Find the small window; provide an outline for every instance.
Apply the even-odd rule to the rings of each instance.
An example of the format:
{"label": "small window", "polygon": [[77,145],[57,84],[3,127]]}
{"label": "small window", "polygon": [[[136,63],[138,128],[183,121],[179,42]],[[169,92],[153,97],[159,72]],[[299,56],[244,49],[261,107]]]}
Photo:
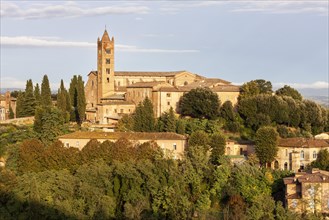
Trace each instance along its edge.
{"label": "small window", "polygon": [[120,81],[118,81],[118,86],[120,86]]}
{"label": "small window", "polygon": [[285,149],[285,154],[287,158],[288,155],[288,149]]}
{"label": "small window", "polygon": [[110,64],[110,59],[106,59],[106,64]]}
{"label": "small window", "polygon": [[166,95],[168,98],[171,97],[171,93],[167,93]]}
{"label": "small window", "polygon": [[106,48],[105,52],[108,54],[112,53],[111,52],[111,49],[110,48]]}
{"label": "small window", "polygon": [[184,83],[185,86],[189,84],[188,83],[186,80]]}
{"label": "small window", "polygon": [[167,105],[170,106],[170,102],[167,102]]}
{"label": "small window", "polygon": [[300,154],[301,159],[304,159],[304,151],[302,150]]}
{"label": "small window", "polygon": [[173,145],[173,149],[176,150],[177,148],[177,144],[175,142]]}
{"label": "small window", "polygon": [[120,109],[120,113],[124,113],[124,110],[122,109]]}
{"label": "small window", "polygon": [[114,112],[117,113],[117,109],[114,109]]}
{"label": "small window", "polygon": [[110,74],[110,72],[111,72],[109,68],[106,69],[106,74]]}
{"label": "small window", "polygon": [[313,158],[316,159],[317,157],[317,152],[315,151],[313,151]]}
{"label": "small window", "polygon": [[288,170],[288,163],[286,161],[284,164],[284,170]]}
{"label": "small window", "polygon": [[129,112],[131,112],[131,109],[128,109]]}
{"label": "small window", "polygon": [[94,81],[92,81],[92,89],[94,86]]}
{"label": "small window", "polygon": [[108,77],[107,79],[107,83],[111,82],[110,81]]}
{"label": "small window", "polygon": [[94,107],[94,105],[95,104],[91,103],[91,106]]}

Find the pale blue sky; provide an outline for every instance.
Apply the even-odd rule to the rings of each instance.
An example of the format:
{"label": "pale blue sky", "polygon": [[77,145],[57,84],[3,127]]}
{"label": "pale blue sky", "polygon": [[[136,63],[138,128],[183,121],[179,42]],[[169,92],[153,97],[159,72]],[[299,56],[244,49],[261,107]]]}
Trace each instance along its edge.
{"label": "pale blue sky", "polygon": [[270,80],[276,88],[288,84],[298,88],[313,88],[328,92],[328,1],[292,1],[218,1],[214,2],[184,1],[131,2],[125,1],[114,2],[110,1],[1,1],[1,87],[24,87],[26,80],[30,78],[35,82],[40,82],[43,75],[47,74],[55,89],[63,77],[67,85],[73,74],[81,74],[85,79],[90,70],[96,70],[96,39],[102,36],[106,24],[109,35],[114,36],[116,45],[115,58],[115,69],[137,71],[164,71],[187,70],[204,76],[221,78],[236,83],[241,83],[256,79]]}

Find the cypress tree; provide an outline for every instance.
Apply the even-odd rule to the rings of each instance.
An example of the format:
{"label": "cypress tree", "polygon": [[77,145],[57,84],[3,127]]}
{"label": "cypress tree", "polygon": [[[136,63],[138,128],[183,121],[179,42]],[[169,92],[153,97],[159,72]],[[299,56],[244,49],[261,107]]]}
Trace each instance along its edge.
{"label": "cypress tree", "polygon": [[143,121],[144,127],[143,131],[148,132],[156,131],[155,130],[155,120],[154,116],[153,105],[151,101],[148,97],[146,97],[143,102],[143,117],[144,115]]}
{"label": "cypress tree", "polygon": [[66,96],[66,90],[64,86],[63,80],[61,80],[61,84],[59,90],[58,88],[57,101],[57,105],[58,109],[59,109],[64,113],[65,113],[67,108],[66,103],[67,105]]}
{"label": "cypress tree", "polygon": [[36,106],[39,106],[41,103],[40,99],[41,100],[40,88],[38,83],[37,82],[34,90],[34,95]]}
{"label": "cypress tree", "polygon": [[176,119],[174,111],[172,107],[170,107],[170,108],[167,119],[166,127],[166,131],[169,132],[175,132],[176,130]]}
{"label": "cypress tree", "polygon": [[142,103],[138,103],[140,104],[136,107],[134,118],[134,131],[146,132],[150,132],[155,131],[155,119],[154,117],[153,106],[151,101],[147,96]]}
{"label": "cypress tree", "polygon": [[44,75],[41,86],[41,99],[40,97],[41,105],[44,107],[51,107],[52,105],[51,92],[49,84],[49,81],[47,75]]}
{"label": "cypress tree", "polygon": [[77,88],[78,80],[76,75],[75,74],[71,80],[69,91],[70,101],[72,108],[71,106],[70,119],[72,121],[77,121],[77,112],[76,114],[77,108],[76,110],[77,104]]}
{"label": "cypress tree", "polygon": [[24,117],[24,113],[23,104],[25,101],[25,96],[23,92],[20,91],[19,90],[17,99],[16,104],[16,116],[17,118]]}
{"label": "cypress tree", "polygon": [[86,104],[84,89],[84,83],[81,76],[79,74],[77,84],[77,105],[78,121],[77,121],[80,125],[85,118]]}
{"label": "cypress tree", "polygon": [[15,117],[14,112],[10,104],[9,109],[9,119],[13,119]]}
{"label": "cypress tree", "polygon": [[23,107],[23,115],[26,116],[33,116],[35,112],[35,100],[33,92],[33,84],[31,79],[27,81],[26,85],[24,101],[22,105]]}

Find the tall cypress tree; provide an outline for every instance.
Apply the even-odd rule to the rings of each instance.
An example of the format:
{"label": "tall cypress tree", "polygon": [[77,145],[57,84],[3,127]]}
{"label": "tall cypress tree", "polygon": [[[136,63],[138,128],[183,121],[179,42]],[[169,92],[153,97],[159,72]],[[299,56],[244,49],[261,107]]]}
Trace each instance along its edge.
{"label": "tall cypress tree", "polygon": [[77,101],[77,88],[78,80],[76,75],[75,74],[71,80],[69,91],[70,101],[71,105],[70,120],[73,121],[77,121],[77,115],[76,111]]}
{"label": "tall cypress tree", "polygon": [[166,127],[166,131],[169,132],[175,132],[176,130],[176,119],[173,108],[171,106],[168,114],[168,115]]}
{"label": "tall cypress tree", "polygon": [[40,88],[38,83],[37,82],[34,90],[34,95],[36,106],[40,106],[41,102],[40,100],[41,100]]}
{"label": "tall cypress tree", "polygon": [[16,104],[16,117],[18,118],[26,116],[24,114],[23,104],[25,101],[25,96],[23,92],[19,91],[18,94]]}
{"label": "tall cypress tree", "polygon": [[150,132],[155,131],[155,121],[153,107],[151,100],[147,97],[146,97],[143,102],[139,104],[136,108],[134,118],[134,131],[146,132]]}
{"label": "tall cypress tree", "polygon": [[66,112],[67,107],[66,104],[67,104],[66,101],[66,90],[64,86],[63,80],[61,80],[60,88],[58,89],[57,100],[57,106],[63,113]]}
{"label": "tall cypress tree", "polygon": [[15,117],[14,112],[10,104],[9,109],[9,119],[13,119]]}
{"label": "tall cypress tree", "polygon": [[26,116],[33,116],[35,112],[35,98],[33,92],[33,84],[31,79],[27,81],[26,85],[24,101],[22,104],[23,108],[23,115]]}
{"label": "tall cypress tree", "polygon": [[44,75],[41,86],[41,96],[40,101],[41,99],[41,105],[44,107],[51,107],[52,105],[51,92],[49,84],[49,81],[47,75]]}
{"label": "tall cypress tree", "polygon": [[77,105],[78,121],[77,121],[80,125],[82,122],[85,118],[86,104],[84,88],[84,83],[81,76],[79,74],[77,84]]}

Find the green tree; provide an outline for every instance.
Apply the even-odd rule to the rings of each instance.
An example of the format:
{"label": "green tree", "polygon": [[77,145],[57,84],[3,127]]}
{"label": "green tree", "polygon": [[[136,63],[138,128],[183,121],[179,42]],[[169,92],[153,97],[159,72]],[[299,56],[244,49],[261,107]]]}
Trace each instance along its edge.
{"label": "green tree", "polygon": [[70,116],[70,120],[73,121],[77,121],[77,97],[78,93],[77,89],[78,81],[78,77],[75,75],[74,75],[71,80],[69,89],[70,101],[72,107],[71,109]]}
{"label": "green tree", "polygon": [[34,89],[34,96],[36,104],[36,107],[40,105],[41,101],[41,97],[39,84],[37,82]]}
{"label": "green tree", "polygon": [[181,134],[185,134],[185,124],[183,120],[182,119],[178,119],[177,121],[176,128],[176,133]]}
{"label": "green tree", "polygon": [[200,130],[193,132],[190,137],[188,141],[189,146],[193,147],[194,146],[201,146],[207,148],[208,148],[209,144],[209,138],[208,134],[201,130]]}
{"label": "green tree", "polygon": [[67,90],[65,88],[63,80],[61,80],[60,88],[59,88],[57,96],[57,107],[62,111],[63,115],[64,118],[67,123],[69,121],[70,107],[69,96]]}
{"label": "green tree", "polygon": [[24,102],[22,106],[23,106],[23,115],[26,116],[33,116],[35,111],[35,100],[33,92],[33,84],[31,79],[27,81],[26,86],[25,93]]}
{"label": "green tree", "polygon": [[278,145],[277,147],[278,141],[278,136],[279,136],[275,128],[271,127],[261,127],[261,128],[257,130],[255,137],[255,152],[262,166],[273,161],[277,154],[278,150]]}
{"label": "green tree", "polygon": [[329,151],[326,149],[322,150],[320,150],[317,156],[317,159],[311,163],[311,167],[313,167],[318,168],[322,170],[325,170],[329,171]]}
{"label": "green tree", "polygon": [[9,109],[9,119],[13,119],[15,116],[14,112],[10,104]]}
{"label": "green tree", "polygon": [[76,76],[75,74],[71,80],[69,91],[70,99],[71,106],[72,106],[70,115],[71,121],[75,121],[79,124],[81,125],[81,124],[85,118],[86,103],[84,89],[84,83],[81,76]]}
{"label": "green tree", "polygon": [[155,131],[155,121],[153,109],[153,105],[151,101],[147,96],[142,103],[139,103],[135,110],[135,112],[133,117],[134,119],[134,124],[133,122],[134,127],[134,131],[145,132],[150,132]]}
{"label": "green tree", "polygon": [[183,96],[180,101],[179,108],[180,106],[180,111],[182,115],[189,116],[197,118],[201,118],[214,119],[219,116],[219,112],[220,102],[217,94],[213,92],[208,88],[196,88],[183,95]]}
{"label": "green tree", "polygon": [[118,131],[125,132],[129,131],[133,131],[134,127],[133,122],[134,124],[134,119],[132,115],[124,114],[126,115],[123,115],[121,119],[119,119],[117,126]]}
{"label": "green tree", "polygon": [[23,92],[20,91],[19,90],[17,99],[16,104],[16,116],[17,118],[24,117],[25,117],[24,108],[23,109],[23,104],[25,101],[25,96]]}
{"label": "green tree", "polygon": [[239,99],[250,97],[261,94],[270,94],[273,92],[272,89],[272,85],[270,81],[266,81],[262,79],[257,79],[259,80],[253,80],[242,85],[241,88],[241,93],[239,97]]}
{"label": "green tree", "polygon": [[293,98],[293,99],[301,101],[302,99],[302,95],[295,89],[287,85],[283,85],[285,86],[281,88],[276,91],[276,95],[281,96],[288,96]]}
{"label": "green tree", "polygon": [[225,137],[222,134],[218,133],[214,133],[210,138],[210,142],[209,144],[211,148],[211,154],[210,159],[211,163],[215,165],[219,165],[220,158],[225,154],[226,141]]}
{"label": "green tree", "polygon": [[47,75],[44,75],[41,86],[41,98],[40,96],[41,105],[44,107],[51,107],[52,105],[51,92],[48,77]]}
{"label": "green tree", "polygon": [[171,107],[169,110],[169,112],[163,112],[159,118],[158,121],[158,130],[161,132],[176,132],[176,119],[173,108]]}
{"label": "green tree", "polygon": [[78,123],[80,124],[85,120],[86,102],[84,88],[84,81],[82,80],[82,76],[79,75],[78,77],[77,86],[77,90],[78,94],[77,95],[77,107],[78,119]]}
{"label": "green tree", "polygon": [[263,79],[258,79],[253,81],[256,82],[258,86],[260,93],[261,94],[271,94],[273,93],[272,86],[271,82],[269,81],[267,81]]}

